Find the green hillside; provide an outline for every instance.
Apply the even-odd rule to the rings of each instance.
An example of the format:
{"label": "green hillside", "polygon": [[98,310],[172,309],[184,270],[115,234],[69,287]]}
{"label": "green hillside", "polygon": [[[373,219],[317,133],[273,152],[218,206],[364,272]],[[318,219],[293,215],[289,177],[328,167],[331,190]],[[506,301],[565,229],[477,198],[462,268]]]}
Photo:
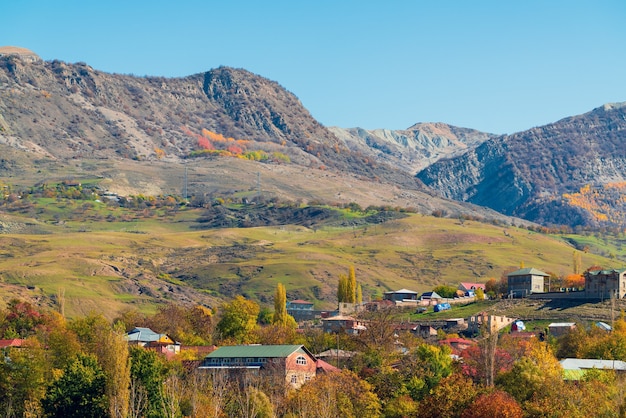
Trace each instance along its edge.
{"label": "green hillside", "polygon": [[[519,268],[520,263],[562,276],[572,273],[574,247],[563,239],[515,227],[403,213],[404,218],[378,219],[377,224],[363,221],[368,214],[333,208],[338,215],[329,223],[309,227],[293,225],[198,230],[202,209],[163,210],[154,209],[143,217],[126,213],[120,208],[110,209],[113,218],[102,212],[108,210],[92,202],[93,208],[74,203],[75,208],[62,214],[68,221],[59,221],[60,216],[38,215],[36,220],[15,214],[10,219],[2,214],[5,224],[26,225],[17,232],[0,234],[0,291],[4,303],[12,297],[26,298],[40,304],[64,308],[68,317],[97,311],[111,317],[126,309],[136,309],[150,313],[160,302],[197,303],[213,306],[239,293],[265,304],[271,304],[277,281],[286,285],[288,299],[301,298],[315,301],[317,308],[328,309],[334,306],[338,275],[347,274],[350,264],[355,267],[358,281],[362,284],[364,300],[379,298],[385,291],[406,288],[421,292],[441,284],[456,285],[462,281],[483,282],[493,277],[499,279],[505,270]],[[582,268],[592,265],[614,266],[617,260],[582,252]],[[77,207],[83,211],[83,217],[71,218],[68,213],[75,213]],[[53,213],[49,202],[45,213]]]}

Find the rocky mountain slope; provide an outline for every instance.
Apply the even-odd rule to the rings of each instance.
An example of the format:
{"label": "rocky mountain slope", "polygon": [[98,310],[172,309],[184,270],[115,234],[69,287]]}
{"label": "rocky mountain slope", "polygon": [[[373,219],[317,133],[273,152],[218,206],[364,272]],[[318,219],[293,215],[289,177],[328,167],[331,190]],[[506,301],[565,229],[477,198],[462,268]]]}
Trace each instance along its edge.
{"label": "rocky mountain slope", "polygon": [[416,175],[423,182],[449,198],[487,206],[503,213],[543,223],[570,225],[620,225],[622,220],[614,216],[612,212],[622,212],[624,199],[618,195],[603,208],[601,212],[594,211],[590,204],[578,204],[568,197],[586,186],[601,188],[608,185],[619,185],[626,180],[626,103],[605,105],[585,114],[566,118],[555,123],[506,136],[492,138],[460,156],[441,160],[426,168]]}
{"label": "rocky mountain slope", "polygon": [[440,159],[455,157],[473,149],[488,139],[496,137],[494,135],[466,128],[461,128],[441,123],[418,123],[405,130],[390,130],[386,129],[368,130],[357,128],[346,129],[337,127],[328,128],[350,149],[359,152],[378,161],[383,161],[410,173],[417,173]]}
{"label": "rocky mountain slope", "polygon": [[142,77],[99,72],[84,63],[70,64],[59,61],[43,61],[32,52],[21,48],[0,48],[0,175],[13,184],[25,186],[54,179],[89,175],[101,177],[110,188],[125,194],[181,193],[184,185],[190,195],[231,192],[260,187],[273,196],[305,201],[320,200],[371,205],[389,205],[415,208],[424,213],[469,214],[511,222],[509,215],[547,224],[585,225],[594,227],[626,225],[626,202],[622,208],[621,185],[626,162],[624,105],[607,105],[591,112],[505,137],[439,123],[419,123],[403,131],[326,128],[314,119],[295,96],[277,83],[241,69],[223,67],[182,78]]}
{"label": "rocky mountain slope", "polygon": [[[0,175],[12,183],[26,186],[51,179],[91,175],[100,176],[110,189],[127,194],[181,193],[188,167],[188,194],[210,194],[258,187],[257,178],[264,190],[280,197],[297,200],[329,200],[335,202],[356,202],[365,207],[372,204],[411,207],[429,213],[436,210],[455,216],[463,213],[510,221],[493,211],[437,197],[409,172],[396,165],[394,159],[378,159],[365,147],[355,147],[313,119],[297,98],[277,83],[244,70],[223,67],[182,78],[140,77],[100,72],[84,63],[71,64],[58,61],[42,61],[35,54],[0,48]],[[449,142],[442,134],[432,141]],[[453,133],[455,127],[440,128]]]}

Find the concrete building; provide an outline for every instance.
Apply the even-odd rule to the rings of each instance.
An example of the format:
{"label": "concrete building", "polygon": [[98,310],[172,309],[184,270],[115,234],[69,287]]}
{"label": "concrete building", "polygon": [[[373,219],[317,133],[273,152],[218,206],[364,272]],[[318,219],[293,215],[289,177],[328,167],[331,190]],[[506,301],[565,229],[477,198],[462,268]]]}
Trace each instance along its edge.
{"label": "concrete building", "polygon": [[528,296],[533,293],[545,293],[545,279],[549,277],[549,275],[535,268],[524,268],[519,270],[512,272],[507,275],[508,283],[508,293],[510,297],[518,298]]}

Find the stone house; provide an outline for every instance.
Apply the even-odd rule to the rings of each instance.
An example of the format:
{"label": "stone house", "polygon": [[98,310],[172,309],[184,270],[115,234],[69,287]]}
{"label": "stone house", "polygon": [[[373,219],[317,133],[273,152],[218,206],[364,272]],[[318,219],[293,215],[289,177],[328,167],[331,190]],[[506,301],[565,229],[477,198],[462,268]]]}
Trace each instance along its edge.
{"label": "stone house", "polygon": [[600,270],[588,271],[584,273],[585,281],[585,296],[589,298],[608,299],[612,298],[621,299],[626,296],[626,269],[612,269],[610,270]]}

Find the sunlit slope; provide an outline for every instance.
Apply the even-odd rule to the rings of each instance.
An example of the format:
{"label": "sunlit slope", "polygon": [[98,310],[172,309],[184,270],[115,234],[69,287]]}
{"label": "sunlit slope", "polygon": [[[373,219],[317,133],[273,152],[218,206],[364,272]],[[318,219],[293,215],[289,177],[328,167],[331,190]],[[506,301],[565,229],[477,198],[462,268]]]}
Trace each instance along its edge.
{"label": "sunlit slope", "polygon": [[[68,316],[97,311],[111,318],[124,309],[153,310],[160,302],[201,303],[212,306],[239,293],[263,303],[271,304],[277,281],[285,284],[289,298],[303,298],[315,301],[318,308],[331,308],[334,304],[338,275],[347,274],[350,264],[354,266],[366,300],[382,296],[385,291],[406,288],[421,292],[442,284],[457,286],[462,280],[483,282],[492,277],[499,278],[505,269],[526,266],[561,275],[573,273],[573,247],[559,239],[519,228],[419,215],[411,215],[406,218],[369,226],[313,229],[295,226],[226,229],[180,232],[180,224],[161,223],[157,229],[152,223],[136,223],[129,232],[114,231],[55,233],[44,235],[0,235],[0,287],[4,301],[16,296],[57,307],[64,303]],[[611,267],[616,261],[588,253],[582,253],[582,266],[599,265]]]}

